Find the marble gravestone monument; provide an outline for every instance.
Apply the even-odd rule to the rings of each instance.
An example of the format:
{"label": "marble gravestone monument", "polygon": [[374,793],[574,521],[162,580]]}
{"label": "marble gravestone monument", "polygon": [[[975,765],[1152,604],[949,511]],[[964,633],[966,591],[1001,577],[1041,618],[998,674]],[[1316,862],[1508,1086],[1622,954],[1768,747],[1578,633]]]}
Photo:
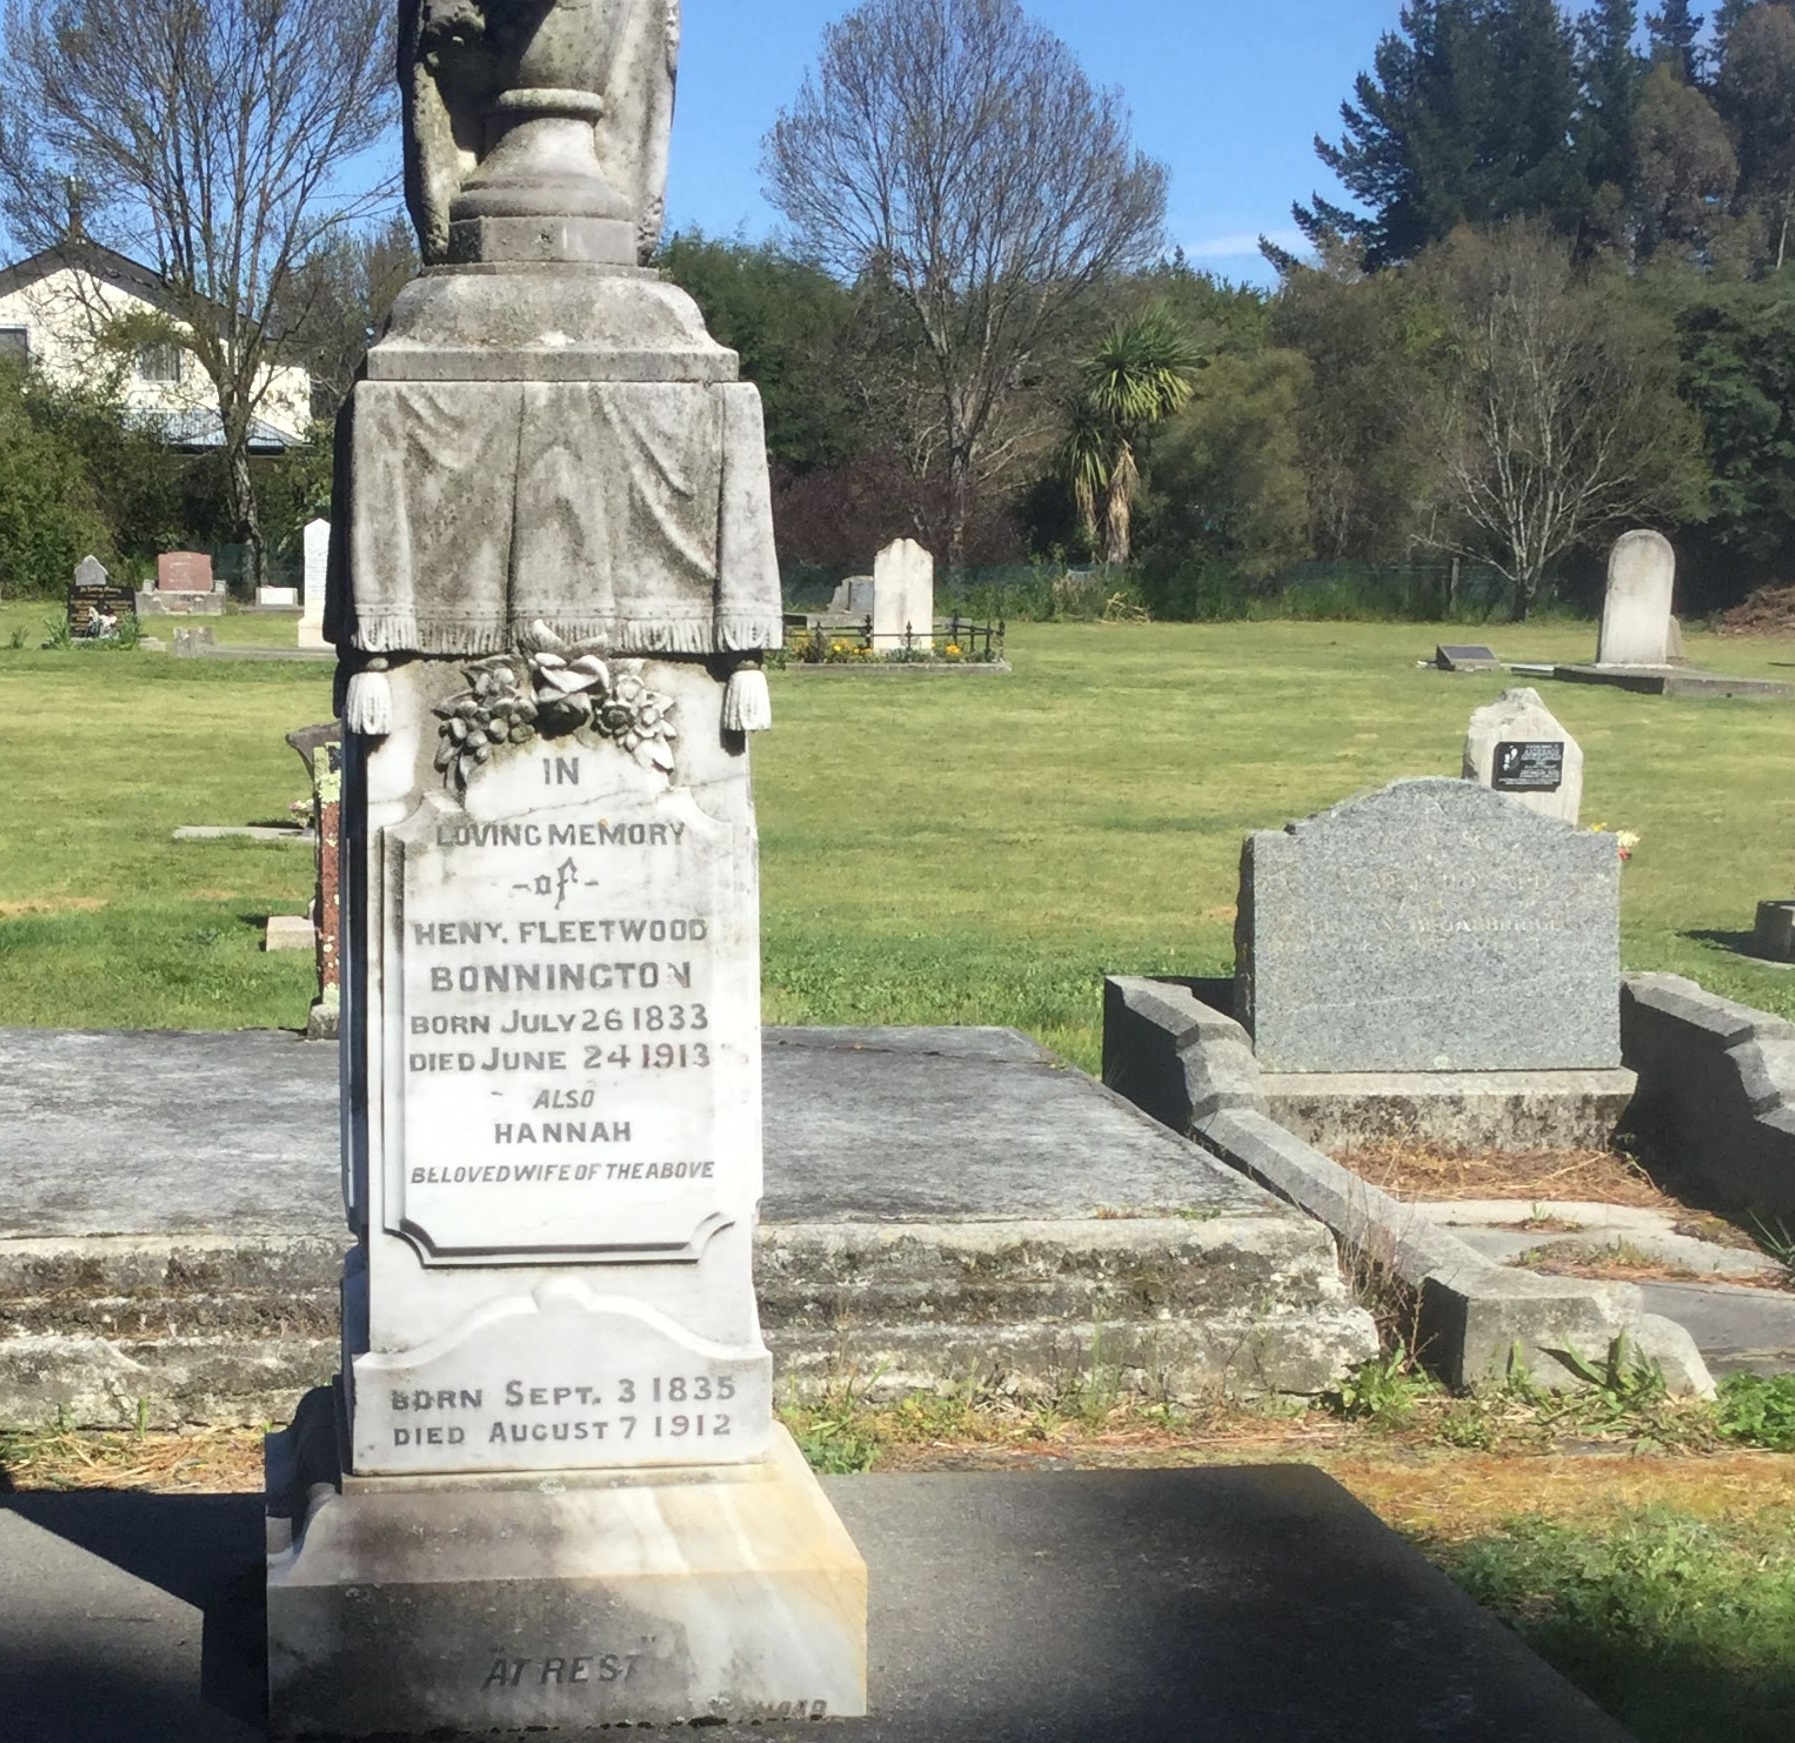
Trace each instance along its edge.
{"label": "marble gravestone monument", "polygon": [[660,228],[679,24],[676,0],[409,0],[401,14],[408,189],[426,266],[402,294],[341,419],[327,633],[338,649],[345,740],[342,836],[344,1187],[354,1244],[343,1279],[343,1374],[269,1444],[269,1676],[275,1734],[375,1734],[854,1715],[865,1711],[865,1566],[788,1436],[776,1423],[750,1264],[761,1182],[758,876],[747,737],[770,724],[762,655],[783,639],[760,402],[685,295],[642,266]]}
{"label": "marble gravestone monument", "polygon": [[1676,572],[1676,554],[1668,539],[1656,531],[1636,530],[1621,536],[1611,553],[1599,641],[1597,665],[1661,667],[1670,662],[1673,601]]}
{"label": "marble gravestone monument", "polygon": [[1621,688],[1639,693],[1681,697],[1748,697],[1767,700],[1795,699],[1795,686],[1784,680],[1702,671],[1688,666],[1681,629],[1673,614],[1677,562],[1673,545],[1657,531],[1634,530],[1622,535],[1611,552],[1596,662],[1555,667],[1554,676],[1561,680]]}
{"label": "marble gravestone monument", "polygon": [[1527,687],[1506,690],[1497,701],[1472,713],[1464,749],[1463,777],[1510,796],[1516,804],[1575,826],[1580,820],[1584,759],[1582,749],[1546,707],[1537,691]]}
{"label": "marble gravestone monument", "polygon": [[872,612],[874,649],[884,653],[912,649],[927,655],[933,648],[935,563],[932,554],[917,541],[906,538],[893,542],[878,553],[875,563]]}
{"label": "marble gravestone monument", "polygon": [[321,518],[310,521],[303,530],[303,573],[302,614],[297,633],[297,644],[301,649],[314,650],[328,646],[323,631],[331,532],[330,522]]}

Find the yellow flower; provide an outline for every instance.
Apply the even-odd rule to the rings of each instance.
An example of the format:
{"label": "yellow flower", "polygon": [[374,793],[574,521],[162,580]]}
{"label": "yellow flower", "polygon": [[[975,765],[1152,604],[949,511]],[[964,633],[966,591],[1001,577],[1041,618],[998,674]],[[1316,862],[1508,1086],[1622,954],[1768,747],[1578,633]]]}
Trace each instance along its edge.
{"label": "yellow flower", "polygon": [[950,657],[957,657],[962,653],[962,649],[958,644],[950,643],[944,649],[945,654]]}

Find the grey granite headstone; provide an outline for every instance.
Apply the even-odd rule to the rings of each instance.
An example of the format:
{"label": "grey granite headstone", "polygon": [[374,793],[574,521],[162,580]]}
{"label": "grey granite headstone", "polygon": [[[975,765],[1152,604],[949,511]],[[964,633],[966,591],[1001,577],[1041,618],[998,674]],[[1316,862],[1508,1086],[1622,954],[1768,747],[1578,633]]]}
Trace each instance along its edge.
{"label": "grey granite headstone", "polygon": [[829,610],[834,613],[849,613],[859,616],[870,616],[874,607],[874,580],[870,577],[851,577],[839,583],[831,600]]}
{"label": "grey granite headstone", "polygon": [[1621,864],[1612,838],[1544,818],[1468,780],[1406,780],[1277,831],[1249,836],[1243,856],[1237,947],[1238,1008],[1266,1071],[1307,1073],[1609,1069],[1620,1065],[1618,916]]}

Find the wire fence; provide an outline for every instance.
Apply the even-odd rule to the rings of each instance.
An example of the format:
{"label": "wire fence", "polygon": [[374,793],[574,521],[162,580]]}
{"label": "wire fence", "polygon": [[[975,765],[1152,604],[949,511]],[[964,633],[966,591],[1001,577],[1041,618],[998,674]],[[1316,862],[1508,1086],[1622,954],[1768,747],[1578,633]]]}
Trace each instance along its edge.
{"label": "wire fence", "polygon": [[[1215,565],[1158,576],[1150,569],[1072,568],[1063,564],[1035,563],[937,574],[937,609],[982,621],[1205,621],[1271,619],[1487,623],[1513,616],[1515,584],[1489,565],[1445,559],[1413,561],[1308,561],[1263,578]],[[849,571],[792,565],[783,577],[788,612],[824,612]],[[1548,583],[1536,604],[1550,605],[1557,591]]]}

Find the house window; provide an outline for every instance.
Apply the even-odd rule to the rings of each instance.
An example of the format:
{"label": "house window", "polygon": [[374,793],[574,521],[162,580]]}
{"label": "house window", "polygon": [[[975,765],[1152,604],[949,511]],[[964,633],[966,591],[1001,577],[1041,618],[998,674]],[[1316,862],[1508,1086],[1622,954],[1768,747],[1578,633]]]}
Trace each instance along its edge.
{"label": "house window", "polygon": [[29,329],[21,326],[0,326],[0,361],[24,363],[30,360]]}
{"label": "house window", "polygon": [[178,382],[181,377],[181,349],[172,342],[143,347],[137,354],[137,372],[139,379],[150,382]]}

